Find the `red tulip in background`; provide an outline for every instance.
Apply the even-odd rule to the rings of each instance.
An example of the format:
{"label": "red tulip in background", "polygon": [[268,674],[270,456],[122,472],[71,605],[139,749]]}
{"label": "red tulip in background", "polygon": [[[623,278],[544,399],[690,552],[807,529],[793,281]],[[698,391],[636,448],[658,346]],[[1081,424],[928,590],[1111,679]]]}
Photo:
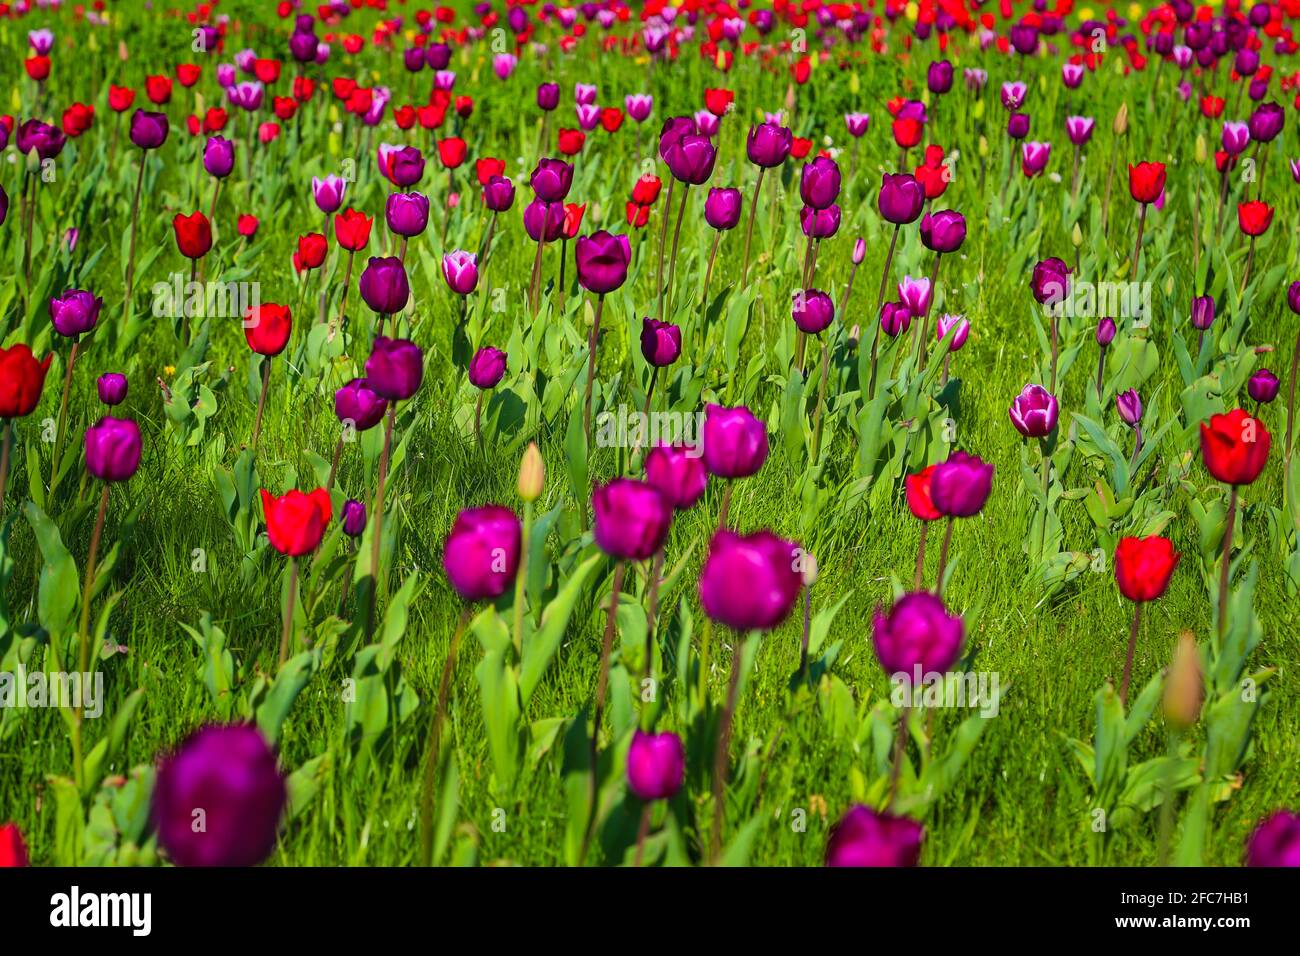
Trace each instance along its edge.
{"label": "red tulip in background", "polygon": [[0,827],[0,868],[11,868],[26,867],[30,865],[29,855],[21,832],[16,824],[7,823]]}
{"label": "red tulip in background", "polygon": [[734,101],[736,95],[731,90],[721,89],[705,89],[705,105],[709,112],[718,117],[724,116]]}
{"label": "red tulip in background", "polygon": [[1121,540],[1115,552],[1115,575],[1120,591],[1127,599],[1137,602],[1152,601],[1164,595],[1180,557],[1169,539],[1155,535],[1142,538],[1126,537]]}
{"label": "red tulip in background", "polygon": [[558,136],[558,150],[565,155],[575,155],[581,151],[585,142],[585,134],[582,130],[570,129],[560,129]]}
{"label": "red tulip in background", "polygon": [[923,521],[928,522],[940,519],[942,514],[933,503],[931,496],[931,480],[938,465],[934,464],[915,474],[908,475],[905,480],[905,491],[907,504],[913,515]]}
{"label": "red tulip in background", "polygon": [[26,71],[30,78],[38,82],[42,82],[48,78],[51,64],[49,57],[40,55],[27,58],[24,62],[24,66]]}
{"label": "red tulip in background", "polygon": [[605,131],[611,133],[616,132],[621,126],[624,119],[624,115],[622,111],[616,107],[607,107],[601,111],[600,118],[600,124]]}
{"label": "red tulip in background", "polygon": [[79,103],[75,103],[63,112],[62,125],[63,131],[70,137],[78,137],[91,127],[94,117],[94,106]]}
{"label": "red tulip in background", "polygon": [[318,268],[324,261],[328,248],[326,237],[320,233],[309,233],[299,237],[297,248],[292,257],[294,267],[297,272]]}
{"label": "red tulip in background", "polygon": [[1238,204],[1238,218],[1241,231],[1248,236],[1256,237],[1265,233],[1271,224],[1274,212],[1273,208],[1258,199]]}
{"label": "red tulip in background", "polygon": [[189,88],[195,85],[201,74],[201,69],[198,65],[192,64],[178,64],[176,71],[177,78],[183,87]]}
{"label": "red tulip in background", "polygon": [[174,218],[173,223],[177,245],[181,253],[192,260],[201,259],[212,247],[212,234],[210,222],[202,212],[195,212],[187,216],[178,213]]}
{"label": "red tulip in background", "polygon": [[1235,409],[1228,413],[1213,415],[1208,422],[1200,425],[1202,455],[1206,468],[1215,479],[1234,486],[1252,484],[1262,471],[1267,461],[1272,438],[1261,420],[1248,415],[1243,409]]}
{"label": "red tulip in background", "polygon": [[159,105],[168,103],[171,97],[173,84],[169,77],[157,75],[146,77],[145,87],[146,94],[152,103]]}
{"label": "red tulip in background", "polygon": [[343,248],[353,252],[361,250],[367,245],[373,223],[373,219],[354,209],[348,208],[336,216],[334,222],[336,238]]}
{"label": "red tulip in background", "polygon": [[476,160],[475,167],[477,177],[481,186],[486,187],[493,176],[504,176],[505,166],[504,160],[491,157],[486,157]]}
{"label": "red tulip in background", "polygon": [[332,516],[332,508],[329,493],[320,488],[307,494],[295,489],[278,498],[262,488],[261,496],[270,542],[277,551],[288,556],[295,557],[310,553],[318,546]]}
{"label": "red tulip in background", "polygon": [[437,146],[440,159],[446,169],[457,169],[464,161],[467,154],[467,146],[465,141],[458,137],[451,137],[438,141]]}
{"label": "red tulip in background", "polygon": [[110,84],[108,100],[111,110],[120,113],[132,107],[135,97],[135,91],[130,88],[120,87]]}
{"label": "red tulip in background", "polygon": [[1129,178],[1130,194],[1135,201],[1146,204],[1153,203],[1158,199],[1164,188],[1166,180],[1166,169],[1164,163],[1152,162],[1141,162],[1135,166],[1129,165]]}
{"label": "red tulip in background", "polygon": [[291,310],[286,306],[270,303],[265,303],[248,309],[244,317],[244,331],[249,347],[253,352],[266,356],[274,356],[280,354],[287,345],[291,330]]}
{"label": "red tulip in background", "polygon": [[260,224],[259,220],[255,216],[248,214],[243,214],[238,217],[236,225],[238,234],[246,239],[251,239],[256,233]]}

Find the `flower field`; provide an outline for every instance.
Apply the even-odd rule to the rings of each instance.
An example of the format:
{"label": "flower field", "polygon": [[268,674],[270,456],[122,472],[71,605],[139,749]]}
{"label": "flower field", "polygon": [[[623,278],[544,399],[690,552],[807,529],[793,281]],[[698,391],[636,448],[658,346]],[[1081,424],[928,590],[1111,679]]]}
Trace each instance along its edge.
{"label": "flower field", "polygon": [[0,709],[0,866],[1300,866],[1300,480],[1293,462],[1300,320],[1300,3],[1106,4],[956,0],[597,2],[77,3],[0,1]]}

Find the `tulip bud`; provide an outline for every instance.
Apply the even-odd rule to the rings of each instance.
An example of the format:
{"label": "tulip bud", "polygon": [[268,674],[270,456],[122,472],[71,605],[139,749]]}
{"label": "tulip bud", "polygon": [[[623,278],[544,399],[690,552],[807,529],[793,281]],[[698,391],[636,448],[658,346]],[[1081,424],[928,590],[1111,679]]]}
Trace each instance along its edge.
{"label": "tulip bud", "polygon": [[978,142],[978,154],[982,157],[988,157],[990,151],[988,142],[985,136],[981,135]]}
{"label": "tulip bud", "polygon": [[858,237],[855,242],[852,253],[852,261],[855,265],[860,263],[864,260],[866,251],[866,245],[864,239]]}
{"label": "tulip bud", "polygon": [[1208,154],[1206,141],[1203,135],[1198,135],[1195,144],[1195,161],[1199,164],[1204,164],[1208,158]]}
{"label": "tulip bud", "polygon": [[1078,249],[1083,243],[1083,234],[1077,220],[1072,229],[1071,236],[1071,242],[1074,248]]}
{"label": "tulip bud", "polygon": [[1128,108],[1126,102],[1122,102],[1115,115],[1112,128],[1115,136],[1125,136],[1128,126]]}
{"label": "tulip bud", "polygon": [[851,348],[855,347],[860,341],[861,336],[860,325],[856,324],[851,328],[849,335],[849,347]]}
{"label": "tulip bud", "polygon": [[811,553],[805,552],[802,556],[802,570],[803,582],[806,587],[811,587],[815,584],[818,577],[818,567],[816,559]]}
{"label": "tulip bud", "polygon": [[1184,631],[1180,636],[1166,681],[1163,698],[1163,709],[1167,720],[1177,728],[1185,729],[1195,724],[1200,712],[1203,694],[1203,681],[1199,653],[1195,639],[1190,631]]}
{"label": "tulip bud", "polygon": [[543,459],[535,442],[530,442],[521,462],[518,480],[518,493],[524,501],[531,502],[540,497],[544,486],[545,470]]}

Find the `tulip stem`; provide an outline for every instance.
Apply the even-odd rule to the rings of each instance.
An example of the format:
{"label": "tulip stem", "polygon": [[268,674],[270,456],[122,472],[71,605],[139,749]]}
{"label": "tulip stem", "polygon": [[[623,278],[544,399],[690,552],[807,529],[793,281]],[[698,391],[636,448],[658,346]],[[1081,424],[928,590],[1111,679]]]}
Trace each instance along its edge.
{"label": "tulip stem", "polygon": [[1127,650],[1126,659],[1120,691],[1121,706],[1126,708],[1128,691],[1135,651],[1139,630],[1142,602],[1138,601],[1134,605],[1134,611]]}
{"label": "tulip stem", "polygon": [[336,443],[330,469],[325,487],[327,492],[332,490],[343,450],[344,439],[340,436]]}
{"label": "tulip stem", "polygon": [[444,664],[436,706],[431,724],[429,749],[425,761],[420,813],[421,863],[426,867],[432,865],[434,834],[433,816],[434,798],[441,746],[441,727],[446,711],[459,644],[470,619],[472,605],[466,604],[462,609],[456,628],[453,633]]}
{"label": "tulip stem", "polygon": [[395,414],[395,402],[390,402],[388,407],[384,441],[380,459],[376,497],[374,534],[372,544],[371,568],[372,582],[369,597],[367,619],[367,633],[373,633],[375,622],[377,598],[380,580],[380,571],[382,532],[387,472],[390,455]]}
{"label": "tulip stem", "polygon": [[916,352],[915,373],[919,376],[923,368],[923,359],[925,352],[925,343],[928,333],[928,316],[931,307],[937,297],[937,277],[942,253],[936,252],[930,278],[929,296],[926,302],[926,307],[921,316],[917,317],[917,330],[916,335],[917,343]]}
{"label": "tulip stem", "polygon": [[262,379],[254,425],[251,438],[251,448],[255,456],[257,450],[263,414],[269,383],[271,360],[270,356],[263,356]]}
{"label": "tulip stem", "polygon": [[1038,556],[1040,563],[1043,559],[1046,543],[1046,531],[1048,519],[1050,512],[1050,489],[1051,457],[1048,452],[1047,438],[1043,437],[1040,441],[1040,449],[1042,457],[1042,489],[1044,501],[1042,522],[1040,528]]}
{"label": "tulip stem", "polygon": [[729,480],[725,486],[719,514],[718,531],[727,530],[727,520],[734,484]]}
{"label": "tulip stem", "polygon": [[936,576],[935,595],[942,596],[945,574],[954,527],[954,518],[950,515],[947,520],[945,531],[941,544]]}
{"label": "tulip stem", "polygon": [[277,670],[283,667],[288,658],[289,647],[293,631],[293,618],[298,579],[298,569],[296,558],[291,555],[289,565],[289,581],[285,615],[279,651],[278,666]]}
{"label": "tulip stem", "polygon": [[476,401],[474,427],[477,447],[481,452],[483,449],[483,442],[481,428],[481,418],[486,390],[480,390]]}
{"label": "tulip stem", "polygon": [[672,197],[675,185],[675,178],[670,178],[661,219],[658,254],[656,291],[658,296],[658,316],[662,321],[664,280],[664,257],[667,237],[668,221],[671,214]]}
{"label": "tulip stem", "polygon": [[889,788],[889,808],[893,807],[897,800],[903,762],[905,755],[908,730],[908,721],[910,714],[910,709],[908,705],[904,705],[900,711],[899,722],[895,745],[894,755]]}
{"label": "tulip stem", "polygon": [[78,352],[79,342],[74,338],[67,366],[60,405],[60,411],[51,462],[50,486],[51,498],[58,483],[58,468],[64,441],[64,434],[66,427],[70,388]]}
{"label": "tulip stem", "polygon": [[759,172],[751,198],[749,216],[744,247],[741,289],[747,288],[748,282],[748,273],[752,235],[757,205],[761,190],[766,167],[760,167]]}
{"label": "tulip stem", "polygon": [[1300,331],[1298,331],[1293,351],[1288,389],[1286,438],[1283,457],[1284,461],[1284,475],[1283,486],[1284,506],[1287,496],[1291,495],[1291,467],[1297,371],[1300,371]]}
{"label": "tulip stem", "polygon": [[812,584],[804,588],[804,604],[803,627],[799,671],[800,675],[806,675],[807,671],[811,632],[811,598]]}
{"label": "tulip stem", "polygon": [[660,583],[664,559],[664,550],[661,545],[652,562],[651,577],[649,583],[649,600],[647,616],[645,653],[646,657],[644,673],[647,680],[653,678],[653,655]]}
{"label": "tulip stem", "polygon": [[345,281],[340,304],[339,318],[336,324],[337,328],[341,328],[346,319],[345,309],[350,285],[350,278],[353,270],[353,266],[355,255],[355,250],[350,250],[349,253],[348,263],[345,274]]}
{"label": "tulip stem", "polygon": [[[25,301],[29,301],[31,296],[30,281],[30,269],[32,238],[34,222],[37,191],[34,185],[36,179],[29,173],[25,173],[23,197],[27,200],[24,204],[22,211],[25,220],[25,241],[23,262]],[[28,199],[29,183],[32,184],[30,191],[30,199]]]}
{"label": "tulip stem", "polygon": [[10,450],[12,434],[12,421],[7,418],[4,422],[3,431],[0,435],[0,517],[2,517],[10,463]]}
{"label": "tulip stem", "polygon": [[814,468],[818,461],[823,424],[824,407],[827,388],[829,369],[830,344],[827,339],[823,339],[820,381],[815,417],[810,463]]}
{"label": "tulip stem", "polygon": [[1099,356],[1096,381],[1097,385],[1097,393],[1099,404],[1103,402],[1104,374],[1106,346],[1102,345],[1099,350]]}
{"label": "tulip stem", "polygon": [[710,835],[711,845],[711,859],[714,865],[718,865],[721,851],[722,835],[725,819],[725,790],[728,775],[729,747],[734,716],[738,701],[740,676],[744,661],[744,634],[738,634],[733,653],[732,666],[727,696],[722,715],[714,756],[713,779],[713,827]]}
{"label": "tulip stem", "polygon": [[677,261],[681,227],[687,202],[689,198],[689,186],[684,184],[681,202],[678,208],[678,215],[675,223],[671,254],[668,268],[669,272],[667,287],[660,292],[660,321],[667,321],[663,314],[665,294],[667,294],[668,306],[671,313],[672,307],[676,265]]}
{"label": "tulip stem", "polygon": [[1227,635],[1227,624],[1230,577],[1230,565],[1238,500],[1238,487],[1232,484],[1231,488],[1222,547],[1218,602],[1220,640],[1225,642]]}
{"label": "tulip stem", "polygon": [[635,855],[633,865],[636,869],[641,867],[644,853],[644,848],[651,824],[652,804],[648,802],[643,807],[638,830]]}
{"label": "tulip stem", "polygon": [[602,647],[595,705],[593,712],[593,725],[590,743],[590,813],[579,858],[579,865],[584,863],[598,812],[598,765],[599,739],[608,679],[609,663],[615,629],[617,611],[625,569],[624,563],[620,559],[615,565]]}
{"label": "tulip stem", "polygon": [[924,567],[928,535],[929,521],[922,521],[921,532],[917,554],[913,590],[918,591],[922,589]]}
{"label": "tulip stem", "polygon": [[1239,295],[1243,295],[1247,287],[1248,283],[1254,256],[1256,236],[1252,235],[1249,240],[1248,253],[1244,269]]}
{"label": "tulip stem", "polygon": [[128,315],[131,313],[139,207],[147,158],[147,151],[141,151],[140,165],[132,207],[132,216],[125,290],[124,313]]}
{"label": "tulip stem", "polygon": [[[537,240],[537,248],[530,278],[528,294],[529,294],[530,309],[535,319],[539,311],[540,287],[539,275],[540,275],[544,243],[542,237]],[[544,213],[543,229],[545,229],[545,215]]]}
{"label": "tulip stem", "polygon": [[877,364],[880,329],[880,313],[883,306],[892,262],[902,224],[895,224],[881,277],[875,311],[870,318],[875,327],[873,331],[868,394],[868,401],[872,400],[874,396],[877,377]]}
{"label": "tulip stem", "polygon": [[1146,215],[1148,207],[1146,203],[1141,203],[1140,208],[1139,219],[1133,256],[1131,274],[1135,282],[1137,278]]}
{"label": "tulip stem", "polygon": [[[702,324],[707,315],[709,300],[708,294],[711,282],[711,277],[715,260],[723,232],[719,231],[715,234],[707,264],[703,288],[703,293],[700,308],[700,319]],[[707,327],[703,334],[707,337]]]}
{"label": "tulip stem", "polygon": [[590,439],[591,415],[591,408],[593,384],[596,368],[596,354],[599,338],[599,332],[605,294],[601,292],[598,296],[598,301],[589,340],[588,370],[584,396],[584,438]]}
{"label": "tulip stem", "polygon": [[513,633],[516,655],[522,660],[523,648],[526,582],[528,573],[528,558],[532,533],[533,515],[533,501],[525,501],[519,561],[515,577],[515,590],[513,607],[514,621]]}

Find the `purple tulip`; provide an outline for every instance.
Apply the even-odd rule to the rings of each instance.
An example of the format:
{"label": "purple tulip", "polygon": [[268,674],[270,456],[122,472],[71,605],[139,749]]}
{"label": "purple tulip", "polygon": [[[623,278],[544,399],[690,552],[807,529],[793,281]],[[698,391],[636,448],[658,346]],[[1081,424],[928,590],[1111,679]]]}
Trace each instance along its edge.
{"label": "purple tulip", "polygon": [[[1216,307],[1213,297],[1209,295],[1194,297],[1191,308],[1191,323],[1198,331],[1205,331],[1211,328],[1215,320]],[[1291,289],[1297,289],[1294,284]]]}
{"label": "purple tulip", "polygon": [[711,177],[718,152],[706,135],[688,133],[683,135],[667,148],[664,159],[672,175],[679,181],[689,185],[702,185]]}
{"label": "purple tulip", "polygon": [[878,208],[882,216],[886,221],[899,225],[912,223],[920,216],[926,200],[924,186],[910,174],[902,174],[884,174],[878,198]]}
{"label": "purple tulip", "polygon": [[662,547],[671,523],[673,511],[672,503],[652,484],[628,478],[615,478],[606,484],[597,486],[592,497],[594,519],[593,534],[595,541],[606,553],[619,560],[641,561],[650,558]]}
{"label": "purple tulip", "polygon": [[964,216],[960,213],[952,210],[942,210],[922,217],[919,229],[922,241],[926,248],[939,253],[951,253],[957,251],[963,243],[966,235],[966,224]]}
{"label": "purple tulip", "polygon": [[[255,866],[274,850],[280,818],[287,801],[286,785],[275,756],[257,728],[251,725],[206,726],[189,737],[175,753],[160,763],[152,795],[151,818],[160,843],[174,863],[181,866]],[[203,826],[195,826],[201,816]]]}
{"label": "purple tulip", "polygon": [[356,431],[365,431],[377,425],[383,418],[387,410],[387,401],[363,378],[354,378],[335,392],[335,414],[341,423],[350,423]]}
{"label": "purple tulip", "polygon": [[951,88],[954,77],[954,70],[950,61],[943,60],[930,63],[927,69],[927,86],[930,92],[937,95],[946,94]]}
{"label": "purple tulip", "polygon": [[1284,125],[1285,113],[1280,105],[1270,102],[1261,105],[1253,112],[1249,119],[1248,124],[1251,139],[1257,142],[1270,142],[1280,134]]}
{"label": "purple tulip", "polygon": [[1076,89],[1081,85],[1085,71],[1083,66],[1078,64],[1068,62],[1062,65],[1062,80],[1067,89]]}
{"label": "purple tulip", "polygon": [[706,466],[711,474],[726,478],[741,478],[756,474],[768,456],[767,430],[763,422],[752,415],[748,408],[741,406],[730,408],[710,403],[707,407],[701,436]]}
{"label": "purple tulip", "polygon": [[899,298],[906,307],[913,317],[921,317],[928,313],[932,292],[931,283],[928,278],[915,278],[905,275],[903,279],[898,285]]}
{"label": "purple tulip", "polygon": [[700,447],[681,444],[670,446],[660,444],[650,450],[645,458],[645,480],[658,489],[676,510],[689,509],[701,498],[707,488],[708,472],[703,460]]}
{"label": "purple tulip", "polygon": [[611,234],[603,229],[589,236],[579,237],[575,244],[575,260],[578,282],[582,287],[595,294],[605,294],[620,288],[626,279],[631,255],[630,243],[626,234]]}
{"label": "purple tulip", "polygon": [[1010,112],[1018,111],[1024,100],[1028,90],[1027,85],[1022,81],[1003,82],[1000,93],[1001,103]]}
{"label": "purple tulip", "polygon": [[1273,401],[1279,392],[1280,384],[1278,377],[1267,368],[1259,370],[1252,374],[1248,382],[1248,393],[1253,400],[1261,404],[1266,404]]}
{"label": "purple tulip", "polygon": [[547,112],[555,110],[558,106],[560,94],[560,88],[558,84],[551,82],[545,82],[538,85],[536,92],[536,102],[538,107]]}
{"label": "purple tulip", "polygon": [[389,315],[401,311],[408,303],[410,292],[409,280],[401,260],[396,257],[370,257],[359,281],[360,292],[363,299],[372,310],[382,315]]}
{"label": "purple tulip", "polygon": [[949,331],[955,329],[949,345],[949,352],[957,352],[963,347],[968,337],[970,326],[967,319],[959,315],[944,314],[937,319],[936,326],[936,341],[941,341],[948,335]]}
{"label": "purple tulip", "polygon": [[630,94],[625,97],[625,109],[629,118],[638,123],[642,123],[649,118],[653,105],[653,97],[648,94]]}
{"label": "purple tulip", "polygon": [[[0,227],[5,223],[9,209],[9,198],[2,185],[0,185]],[[0,151],[4,148],[0,143]]]}
{"label": "purple tulip", "polygon": [[452,51],[450,46],[444,43],[435,43],[426,45],[425,50],[426,63],[430,69],[437,71],[445,70],[450,62]]}
{"label": "purple tulip", "polygon": [[365,379],[369,388],[389,401],[400,401],[410,398],[419,388],[423,375],[423,356],[419,347],[409,340],[395,339],[379,336],[374,341],[371,354],[365,365]]}
{"label": "purple tulip", "polygon": [[745,537],[722,529],[713,536],[707,557],[700,572],[698,591],[702,606],[710,618],[737,631],[770,630],[778,625],[788,616],[796,601],[803,582],[801,569],[803,552],[797,545],[764,530]]}
{"label": "purple tulip", "polygon": [[568,194],[572,183],[573,167],[562,160],[543,158],[538,163],[530,177],[530,183],[538,200],[549,203],[561,202]]}
{"label": "purple tulip", "polygon": [[917,821],[876,811],[864,805],[854,805],[832,828],[828,838],[825,861],[827,867],[915,867],[919,862],[924,833],[924,827]]}
{"label": "purple tulip", "polygon": [[799,330],[808,334],[818,334],[831,325],[835,315],[835,308],[830,296],[825,292],[814,289],[793,292],[792,318]]}
{"label": "purple tulip", "polygon": [[565,217],[565,211],[562,202],[546,202],[536,198],[525,207],[523,218],[526,234],[534,241],[554,242],[561,238]]}
{"label": "purple tulip", "polygon": [[627,778],[629,788],[637,798],[644,802],[671,798],[678,792],[684,779],[685,767],[685,752],[681,739],[673,732],[647,733],[638,729],[634,734],[627,756]]}
{"label": "purple tulip", "polygon": [[345,180],[335,175],[328,175],[323,179],[312,177],[312,184],[313,198],[319,210],[327,215],[334,213],[341,206],[346,190],[347,184]]}
{"label": "purple tulip", "polygon": [[520,558],[522,534],[519,520],[511,510],[496,504],[462,510],[458,515],[444,545],[443,567],[450,584],[463,600],[471,603],[500,597],[514,581]]}
{"label": "purple tulip", "polygon": [[1051,433],[1057,423],[1059,411],[1058,399],[1039,384],[1027,384],[1013,401],[1009,408],[1009,416],[1013,424],[1022,435],[1031,438],[1042,438]]}
{"label": "purple tulip", "polygon": [[125,375],[118,373],[105,373],[97,378],[97,391],[100,401],[104,404],[111,407],[121,404],[127,396],[129,385],[128,380]]}
{"label": "purple tulip", "polygon": [[841,220],[841,211],[839,205],[833,204],[825,209],[815,209],[810,206],[801,207],[800,216],[801,227],[805,235],[813,239],[823,239],[833,237],[838,230]]}
{"label": "purple tulip", "polygon": [[1259,823],[1248,839],[1246,850],[1246,865],[1252,867],[1300,867],[1300,815],[1286,810],[1278,810]]}
{"label": "purple tulip", "polygon": [[1236,156],[1245,151],[1250,141],[1250,129],[1246,123],[1231,121],[1224,121],[1221,133],[1221,141],[1224,151],[1231,156]]}
{"label": "purple tulip", "polygon": [[1069,116],[1066,121],[1066,129],[1067,135],[1072,144],[1079,146],[1087,142],[1093,133],[1095,122],[1092,118],[1080,116]]}
{"label": "purple tulip", "polygon": [[887,302],[882,305],[880,319],[881,329],[891,337],[896,337],[909,329],[912,315],[907,305],[901,302]]}
{"label": "purple tulip", "polygon": [[898,600],[886,615],[878,608],[874,614],[872,638],[875,651],[887,675],[902,677],[915,686],[917,669],[922,675],[947,672],[960,657],[964,635],[961,617],[949,614],[941,599],[927,591],[908,593]]}
{"label": "purple tulip", "polygon": [[427,227],[429,215],[429,200],[421,193],[393,193],[388,196],[385,208],[385,218],[389,229],[395,234],[409,238],[422,234]]}
{"label": "purple tulip", "polygon": [[512,207],[515,196],[515,187],[510,179],[499,175],[491,176],[483,191],[483,198],[485,206],[493,212],[503,212],[508,210]]}
{"label": "purple tulip", "polygon": [[852,261],[854,265],[858,265],[864,261],[866,252],[866,244],[864,239],[860,237],[855,240],[851,256]]}
{"label": "purple tulip", "polygon": [[[289,47],[292,58],[297,62],[303,64],[315,62],[318,51],[319,41],[313,32],[301,31],[295,31],[289,38]],[[412,48],[405,51],[404,58],[407,70],[418,71],[423,65],[423,50],[416,48]],[[413,59],[419,65],[411,66]]]}
{"label": "purple tulip", "polygon": [[575,103],[580,104],[586,104],[590,105],[595,104],[598,94],[598,87],[592,84],[579,83],[575,83],[574,92]]}
{"label": "purple tulip", "polygon": [[84,290],[69,290],[61,297],[52,298],[48,305],[48,311],[55,331],[65,337],[75,337],[89,332],[96,324],[104,300]]}
{"label": "purple tulip", "polygon": [[738,224],[742,212],[743,200],[740,190],[733,188],[711,188],[705,202],[705,218],[710,226],[719,231],[730,230]]}
{"label": "purple tulip", "polygon": [[962,451],[956,451],[936,467],[931,477],[931,499],[935,507],[944,515],[950,517],[970,517],[978,514],[983,507],[991,491],[994,466]]}
{"label": "purple tulip", "polygon": [[848,133],[855,138],[860,138],[868,131],[870,120],[869,114],[857,112],[845,113],[845,121]]}
{"label": "purple tulip", "polygon": [[220,136],[213,136],[206,141],[203,156],[203,164],[206,171],[214,177],[220,179],[229,175],[233,168],[234,162],[234,143]]}
{"label": "purple tulip", "polygon": [[66,137],[61,129],[32,118],[20,125],[16,133],[15,144],[20,153],[29,154],[34,151],[41,160],[56,158],[61,152],[66,142]]}
{"label": "purple tulip", "polygon": [[640,340],[642,355],[648,363],[656,368],[668,366],[679,357],[682,345],[680,329],[675,325],[648,317],[644,317]]}
{"label": "purple tulip", "polygon": [[1071,271],[1061,259],[1053,257],[1037,262],[1031,277],[1031,292],[1036,301],[1044,305],[1054,305],[1063,301],[1068,294]]}
{"label": "purple tulip", "polygon": [[367,522],[367,510],[365,504],[355,499],[349,499],[344,503],[341,513],[341,521],[344,533],[353,538],[360,537],[364,532]]}
{"label": "purple tulip", "polygon": [[105,417],[88,428],[85,434],[85,459],[87,470],[92,476],[107,482],[118,482],[127,480],[135,474],[141,460],[142,442],[140,429],[134,420]]}
{"label": "purple tulip", "polygon": [[144,150],[156,149],[166,141],[169,130],[167,116],[162,113],[136,109],[131,118],[129,135],[133,144]]}
{"label": "purple tulip", "polygon": [[483,346],[475,353],[470,362],[468,373],[469,381],[477,388],[484,390],[492,389],[502,380],[507,367],[507,357],[505,353],[491,346]]}
{"label": "purple tulip", "polygon": [[775,123],[764,123],[751,127],[747,135],[746,146],[747,156],[751,163],[764,168],[772,168],[781,165],[789,155],[793,145],[793,134],[789,129]]}
{"label": "purple tulip", "polygon": [[1141,421],[1143,408],[1140,396],[1135,389],[1130,388],[1126,391],[1119,393],[1116,397],[1116,407],[1121,420],[1131,427],[1136,427]]}
{"label": "purple tulip", "polygon": [[1103,317],[1098,323],[1095,335],[1097,343],[1103,348],[1109,346],[1116,334],[1116,325],[1112,317]]}
{"label": "purple tulip", "polygon": [[405,189],[419,182],[425,169],[425,161],[419,149],[412,146],[395,147],[388,144],[381,144],[378,149],[378,167],[381,174],[400,189]]}
{"label": "purple tulip", "polygon": [[473,293],[477,286],[479,275],[476,255],[462,250],[456,250],[445,254],[442,259],[442,273],[449,288],[458,295],[467,296]]}
{"label": "purple tulip", "polygon": [[811,162],[804,165],[801,172],[800,195],[806,205],[818,210],[826,209],[835,202],[841,188],[841,176],[837,163],[826,157],[818,156]]}

